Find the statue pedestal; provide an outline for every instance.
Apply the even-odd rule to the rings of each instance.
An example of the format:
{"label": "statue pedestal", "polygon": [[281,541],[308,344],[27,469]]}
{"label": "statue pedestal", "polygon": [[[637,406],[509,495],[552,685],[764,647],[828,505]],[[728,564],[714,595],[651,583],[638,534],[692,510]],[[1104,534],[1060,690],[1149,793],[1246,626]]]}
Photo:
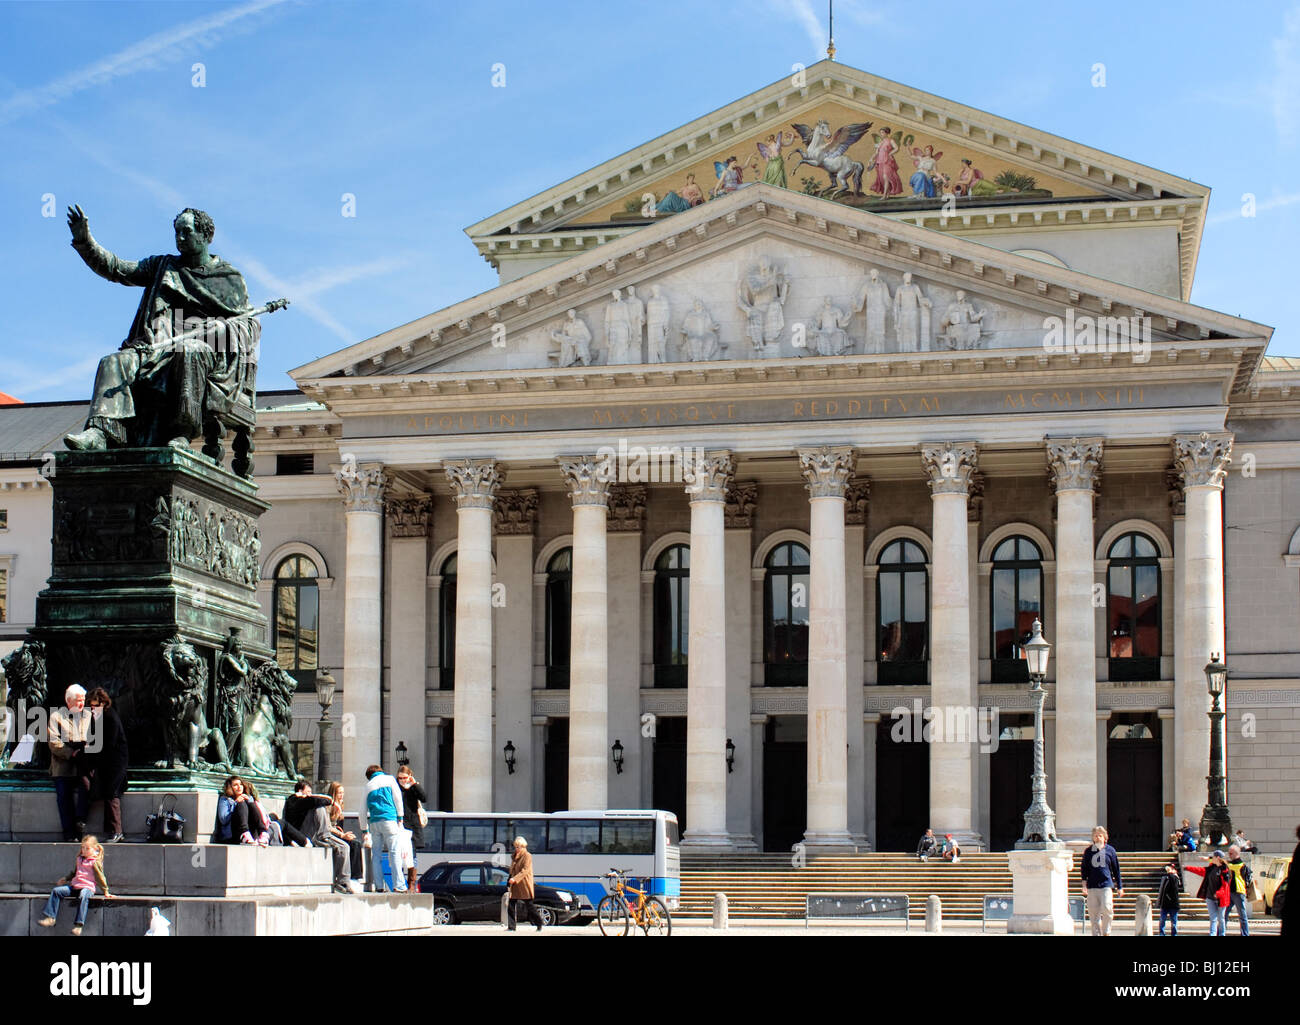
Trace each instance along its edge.
{"label": "statue pedestal", "polygon": [[1072,859],[1071,851],[1063,846],[1043,844],[1040,848],[1007,851],[1008,862],[1013,876],[1013,913],[1008,922],[1007,933],[1072,935],[1075,928],[1068,909],[1068,880]]}
{"label": "statue pedestal", "polygon": [[[257,520],[270,506],[257,497],[257,486],[201,455],[168,447],[57,453],[50,479],[53,496],[52,573],[37,599],[35,624],[27,640],[44,645],[45,693],[32,702],[26,681],[10,677],[10,704],[60,706],[65,689],[74,682],[89,690],[102,686],[109,693],[126,731],[132,787],[165,753],[165,726],[176,718],[168,697],[179,691],[163,654],[166,642],[179,636],[206,666],[205,713],[210,727],[220,726],[215,706],[218,659],[227,640],[236,632],[250,668],[273,663],[267,620],[258,601],[261,544]],[[181,772],[171,789],[218,786],[225,773]],[[6,774],[1,788],[49,785],[19,771]],[[259,753],[266,747],[262,725],[257,740]],[[263,752],[256,764],[270,769]],[[253,693],[253,707],[266,699]]]}

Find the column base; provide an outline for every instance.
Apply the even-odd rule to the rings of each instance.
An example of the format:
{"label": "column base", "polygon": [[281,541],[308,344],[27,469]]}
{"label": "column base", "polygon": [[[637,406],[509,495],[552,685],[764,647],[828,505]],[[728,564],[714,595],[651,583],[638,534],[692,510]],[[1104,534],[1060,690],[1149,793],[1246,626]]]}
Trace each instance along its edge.
{"label": "column base", "polygon": [[857,853],[857,846],[852,837],[847,831],[823,832],[809,832],[805,833],[802,843],[805,849],[819,854],[838,853]]}
{"label": "column base", "polygon": [[742,833],[732,833],[730,836],[730,845],[733,850],[740,853],[758,853],[760,849],[752,834]]}
{"label": "column base", "polygon": [[871,841],[866,834],[852,833],[851,838],[852,842],[857,849],[857,853],[870,853],[872,849]]}
{"label": "column base", "polygon": [[1092,842],[1092,834],[1091,827],[1070,829],[1061,827],[1058,822],[1057,835],[1059,840],[1067,845],[1071,850],[1078,851],[1090,846]]}
{"label": "column base", "polygon": [[946,835],[951,834],[963,853],[979,853],[985,850],[986,844],[979,830],[945,829],[935,828],[936,838],[941,842]]}
{"label": "column base", "polygon": [[684,849],[690,851],[723,851],[731,849],[732,843],[731,835],[724,831],[720,832],[710,832],[688,829],[682,838],[680,846]]}
{"label": "column base", "polygon": [[1008,933],[1023,934],[1073,935],[1075,928],[1068,910],[1068,880],[1072,857],[1069,850],[1042,844],[1042,848],[1012,850],[1007,852],[1008,863],[1013,875],[1013,913],[1008,923]]}

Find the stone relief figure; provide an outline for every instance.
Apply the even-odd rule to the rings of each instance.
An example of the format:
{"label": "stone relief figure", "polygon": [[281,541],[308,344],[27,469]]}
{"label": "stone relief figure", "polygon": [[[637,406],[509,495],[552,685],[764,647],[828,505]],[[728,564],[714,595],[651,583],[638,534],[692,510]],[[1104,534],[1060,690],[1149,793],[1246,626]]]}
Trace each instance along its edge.
{"label": "stone relief figure", "polygon": [[187,207],[173,221],[177,254],[155,255],[138,261],[124,259],[103,248],[91,235],[88,218],[78,205],[67,211],[73,247],[91,270],[111,282],[144,289],[133,323],[119,350],[100,360],[86,428],[63,439],[71,450],[95,450],[125,446],[167,446],[189,449],[189,440],[216,426],[254,387],[260,327],[256,317],[287,305],[287,300],[277,300],[257,310],[250,305],[244,279],[234,267],[207,250],[216,232],[212,218],[203,211]]}
{"label": "stone relief figure", "polygon": [[560,343],[559,364],[563,367],[571,367],[576,363],[581,363],[585,367],[591,367],[591,330],[577,313],[577,310],[569,310],[558,330],[552,330],[551,337]]}
{"label": "stone relief figure", "polygon": [[692,307],[683,318],[681,333],[685,339],[688,359],[692,361],[703,361],[717,359],[720,354],[717,334],[719,326],[705,309],[701,300],[697,297],[693,302]]}
{"label": "stone relief figure", "polygon": [[604,316],[607,351],[607,363],[612,365],[640,362],[639,339],[634,350],[633,343],[633,313],[631,305],[622,298],[621,289],[616,288],[612,292],[613,301],[606,305]]}
{"label": "stone relief figure", "polygon": [[243,654],[238,627],[230,627],[230,633],[217,660],[216,679],[216,725],[225,739],[226,746],[233,763],[243,763],[242,736],[243,726],[253,697],[250,692],[248,681],[251,666]]}
{"label": "stone relief figure", "polygon": [[884,353],[885,347],[886,315],[893,301],[887,283],[880,278],[879,271],[872,267],[867,281],[862,285],[854,305],[854,313],[866,312],[866,332],[864,342],[864,352],[871,354]]}
{"label": "stone relief figure", "polygon": [[162,728],[164,744],[164,759],[155,763],[155,768],[176,768],[178,757],[187,768],[201,767],[200,752],[205,750],[213,756],[213,763],[224,768],[231,763],[221,731],[209,727],[204,710],[208,678],[207,665],[195,649],[178,634],[164,643],[162,655],[166,671],[158,677],[159,692],[156,696],[156,704],[162,713]]}
{"label": "stone relief figure", "polygon": [[851,349],[852,345],[844,329],[850,322],[851,315],[846,311],[834,306],[830,297],[825,297],[821,308],[814,316],[811,334],[816,354],[822,356],[838,356]]}
{"label": "stone relief figure", "polygon": [[[24,711],[44,706],[47,699],[47,674],[44,642],[29,640],[0,660],[0,689],[4,689],[4,704],[7,714],[18,717],[8,721],[9,733],[0,738],[0,767],[4,767],[27,725],[20,714]],[[38,744],[34,764],[38,766],[48,764],[48,748]]]}
{"label": "stone relief figure", "polygon": [[249,676],[250,710],[244,725],[244,763],[256,770],[273,774],[280,765],[290,777],[297,775],[288,735],[292,724],[292,698],[297,686],[296,680],[273,662],[266,662],[255,668]]}
{"label": "stone relief figure", "polygon": [[768,346],[778,343],[785,324],[783,310],[788,291],[788,281],[783,272],[765,257],[741,278],[738,289],[738,306],[746,314],[746,332],[755,354],[762,355]]}
{"label": "stone relief figure", "polygon": [[633,349],[636,359],[632,362],[640,362],[641,346],[645,324],[646,314],[645,303],[636,295],[634,286],[630,285],[627,288],[627,303],[629,307],[629,321],[631,326]]}
{"label": "stone relief figure", "polygon": [[668,362],[667,343],[670,331],[671,309],[669,301],[663,296],[659,284],[651,285],[651,297],[646,304],[647,328],[648,362],[655,363]]}
{"label": "stone relief figure", "polygon": [[964,350],[975,348],[979,345],[983,318],[986,311],[977,311],[971,303],[966,300],[965,291],[958,290],[954,301],[946,310],[938,325],[938,339],[945,349]]}
{"label": "stone relief figure", "polygon": [[931,302],[912,281],[912,272],[905,272],[903,281],[895,293],[893,305],[897,340],[899,352],[912,352],[929,351]]}
{"label": "stone relief figure", "polygon": [[551,331],[551,338],[561,343],[558,362],[560,367],[567,367],[579,363],[588,367],[593,361],[591,349],[592,334],[584,320],[578,316],[576,310],[570,309],[558,330]]}

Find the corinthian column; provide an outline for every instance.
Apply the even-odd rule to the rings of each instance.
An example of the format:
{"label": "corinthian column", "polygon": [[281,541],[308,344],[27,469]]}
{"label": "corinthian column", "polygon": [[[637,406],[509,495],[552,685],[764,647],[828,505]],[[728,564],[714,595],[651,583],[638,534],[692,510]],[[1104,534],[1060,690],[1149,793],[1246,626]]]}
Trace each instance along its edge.
{"label": "corinthian column", "polygon": [[931,704],[935,711],[934,735],[930,746],[930,822],[940,836],[949,831],[961,843],[977,846],[983,842],[973,826],[973,776],[977,734],[972,698],[974,690],[971,666],[969,551],[967,507],[972,475],[977,469],[977,449],[974,443],[951,443],[922,445],[922,464],[929,477],[932,500],[932,541],[934,550],[931,587],[931,625],[930,630]]}
{"label": "corinthian column", "polygon": [[1092,597],[1094,578],[1093,496],[1102,460],[1103,442],[1101,438],[1046,440],[1047,464],[1057,495],[1056,558],[1056,637],[1050,639],[1054,645],[1057,738],[1054,775],[1057,836],[1066,841],[1087,840],[1098,819],[1098,758],[1096,736],[1096,678],[1095,613]]}
{"label": "corinthian column", "polygon": [[691,511],[691,542],[690,546],[687,726],[687,805],[684,844],[699,846],[726,846],[729,842],[726,819],[726,612],[724,512],[728,489],[734,476],[734,460],[729,452],[718,452],[686,463],[683,473]]}
{"label": "corinthian column", "polygon": [[1203,432],[1196,436],[1178,436],[1173,439],[1173,464],[1180,476],[1185,498],[1184,547],[1176,555],[1179,560],[1183,628],[1175,655],[1175,734],[1178,738],[1174,778],[1175,822],[1185,815],[1195,822],[1207,799],[1206,779],[1210,752],[1209,700],[1203,668],[1213,654],[1223,654],[1226,662],[1223,581],[1223,527],[1222,494],[1232,447],[1232,434]]}
{"label": "corinthian column", "polygon": [[612,459],[583,456],[557,460],[573,501],[573,544],[569,702],[570,708],[568,807],[586,810],[604,810],[607,805],[608,775],[608,653],[607,526],[609,485],[615,473]]}
{"label": "corinthian column", "polygon": [[809,615],[809,656],[807,709],[807,822],[804,843],[816,846],[849,847],[852,842],[848,827],[847,634],[845,543],[846,487],[856,465],[852,448],[825,446],[798,452],[801,470],[810,496],[811,541]]}
{"label": "corinthian column", "polygon": [[453,489],[458,514],[456,623],[454,684],[453,811],[491,811],[493,751],[492,722],[493,651],[492,644],[492,546],[493,502],[504,475],[494,460],[463,460],[445,463],[444,469]]}
{"label": "corinthian column", "polygon": [[349,462],[335,473],[346,507],[346,562],[344,661],[342,688],[343,727],[341,779],[352,780],[362,778],[367,765],[381,762],[381,662],[382,610],[381,582],[384,495],[387,479],[381,464],[357,464]]}

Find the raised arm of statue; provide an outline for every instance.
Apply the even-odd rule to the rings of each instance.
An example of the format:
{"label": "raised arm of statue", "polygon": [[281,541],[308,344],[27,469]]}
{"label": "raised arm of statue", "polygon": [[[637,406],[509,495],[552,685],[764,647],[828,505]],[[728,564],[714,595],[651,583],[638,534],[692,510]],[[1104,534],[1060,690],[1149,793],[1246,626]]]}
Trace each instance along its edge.
{"label": "raised arm of statue", "polygon": [[91,235],[87,217],[78,205],[68,210],[68,223],[73,237],[72,246],[90,269],[103,278],[123,285],[146,286],[152,282],[154,274],[154,258],[138,261],[122,259],[100,245]]}

